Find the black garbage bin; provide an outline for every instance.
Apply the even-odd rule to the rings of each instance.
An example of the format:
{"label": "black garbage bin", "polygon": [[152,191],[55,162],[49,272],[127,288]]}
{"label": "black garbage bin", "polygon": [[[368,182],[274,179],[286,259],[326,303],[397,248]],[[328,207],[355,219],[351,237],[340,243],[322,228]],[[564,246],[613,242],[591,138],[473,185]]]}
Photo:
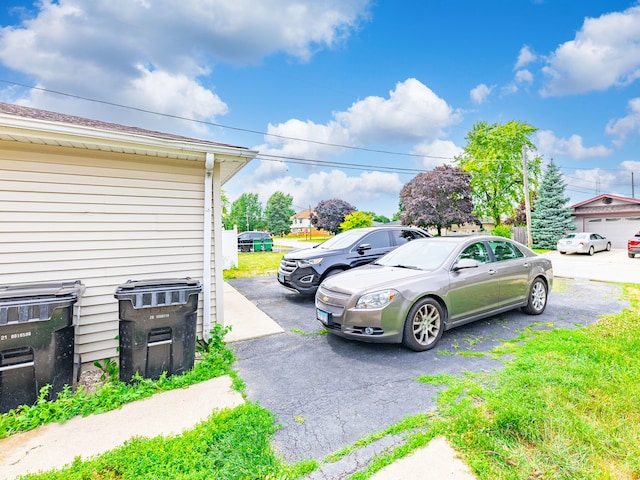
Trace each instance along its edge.
{"label": "black garbage bin", "polygon": [[119,369],[121,381],[129,382],[136,373],[145,378],[158,379],[164,371],[169,375],[184,373],[193,367],[195,358],[195,349],[198,296],[202,288],[199,281],[187,278],[130,281],[117,287],[115,296],[119,301]]}
{"label": "black garbage bin", "polygon": [[75,336],[75,326],[73,320],[73,306],[85,290],[81,281],[54,283],[38,283],[0,286],[0,412],[5,413],[21,405],[35,404],[41,388],[47,384],[52,385],[46,398],[53,401],[65,385],[74,386],[75,372],[74,352]]}

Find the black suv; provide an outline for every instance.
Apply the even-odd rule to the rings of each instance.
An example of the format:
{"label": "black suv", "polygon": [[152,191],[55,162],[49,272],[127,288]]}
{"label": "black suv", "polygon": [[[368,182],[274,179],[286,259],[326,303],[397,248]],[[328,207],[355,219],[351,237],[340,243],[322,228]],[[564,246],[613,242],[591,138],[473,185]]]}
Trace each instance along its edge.
{"label": "black suv", "polygon": [[242,252],[249,252],[253,250],[254,244],[254,240],[259,240],[263,241],[266,239],[272,239],[271,235],[267,232],[257,231],[246,231],[238,234],[238,249]]}
{"label": "black suv", "polygon": [[314,294],[322,281],[327,277],[345,270],[372,262],[397,247],[413,239],[431,237],[429,233],[418,228],[397,226],[399,227],[375,227],[354,229],[343,232],[311,248],[298,249],[284,255],[279,266],[277,277],[280,284],[287,288],[301,293],[310,295]]}

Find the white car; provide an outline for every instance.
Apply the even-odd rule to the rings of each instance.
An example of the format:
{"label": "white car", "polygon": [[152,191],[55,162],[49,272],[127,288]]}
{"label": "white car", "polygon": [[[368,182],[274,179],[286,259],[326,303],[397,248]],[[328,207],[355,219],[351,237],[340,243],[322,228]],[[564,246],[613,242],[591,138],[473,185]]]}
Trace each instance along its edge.
{"label": "white car", "polygon": [[596,233],[582,232],[578,233],[570,233],[557,242],[557,249],[560,254],[573,253],[583,253],[591,255],[599,251],[611,251],[611,242],[606,238]]}

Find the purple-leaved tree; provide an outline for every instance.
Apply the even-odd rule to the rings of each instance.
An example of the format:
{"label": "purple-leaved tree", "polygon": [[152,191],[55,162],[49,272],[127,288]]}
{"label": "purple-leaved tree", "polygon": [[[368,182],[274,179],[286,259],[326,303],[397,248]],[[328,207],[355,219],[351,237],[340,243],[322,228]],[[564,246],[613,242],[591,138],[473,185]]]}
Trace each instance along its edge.
{"label": "purple-leaved tree", "polygon": [[401,223],[405,225],[413,225],[425,228],[434,227],[440,236],[442,228],[447,228],[454,224],[459,225],[466,223],[479,223],[478,219],[473,213],[474,206],[471,198],[470,175],[458,168],[448,165],[442,165],[429,172],[420,173],[405,185],[400,194],[400,199],[406,210],[401,214]]}
{"label": "purple-leaved tree", "polygon": [[340,225],[348,214],[357,211],[355,207],[344,201],[339,199],[332,199],[320,201],[313,211],[316,213],[311,216],[311,223],[317,228],[332,232],[333,234],[340,232]]}

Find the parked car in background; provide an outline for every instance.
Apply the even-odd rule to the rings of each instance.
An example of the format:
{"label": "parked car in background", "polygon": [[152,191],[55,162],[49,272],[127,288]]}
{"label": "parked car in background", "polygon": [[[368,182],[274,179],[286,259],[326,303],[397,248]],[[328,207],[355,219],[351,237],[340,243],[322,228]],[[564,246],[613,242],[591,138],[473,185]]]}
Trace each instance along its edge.
{"label": "parked car in background", "polygon": [[437,237],[412,241],[394,250],[373,263],[324,279],[315,296],[316,316],[328,332],[346,338],[375,343],[403,343],[406,347],[415,351],[429,350],[437,344],[445,330],[516,308],[522,308],[527,314],[538,315],[544,311],[553,280],[551,260],[512,240],[494,236],[467,236],[463,237]]}
{"label": "parked car in background", "polygon": [[636,254],[640,254],[640,232],[637,232],[632,238],[628,240],[627,248],[628,250],[628,257],[630,258],[634,258]]}
{"label": "parked car in background", "polygon": [[288,253],[283,256],[277,274],[277,278],[281,285],[291,290],[310,295],[314,294],[320,284],[325,278],[352,268],[372,262],[395,248],[412,240],[420,238],[427,238],[431,236],[428,232],[418,228],[401,226],[395,227],[379,227],[359,228],[343,232],[311,248],[299,249]]}
{"label": "parked car in background", "polygon": [[557,242],[557,250],[560,254],[573,253],[583,253],[592,255],[596,252],[603,251],[611,251],[611,242],[606,238],[596,233],[585,232],[569,233]]}
{"label": "parked car in background", "polygon": [[264,239],[272,242],[272,237],[269,232],[257,231],[246,231],[238,234],[238,250],[242,252],[249,252],[254,250],[254,240],[258,240],[264,243]]}

